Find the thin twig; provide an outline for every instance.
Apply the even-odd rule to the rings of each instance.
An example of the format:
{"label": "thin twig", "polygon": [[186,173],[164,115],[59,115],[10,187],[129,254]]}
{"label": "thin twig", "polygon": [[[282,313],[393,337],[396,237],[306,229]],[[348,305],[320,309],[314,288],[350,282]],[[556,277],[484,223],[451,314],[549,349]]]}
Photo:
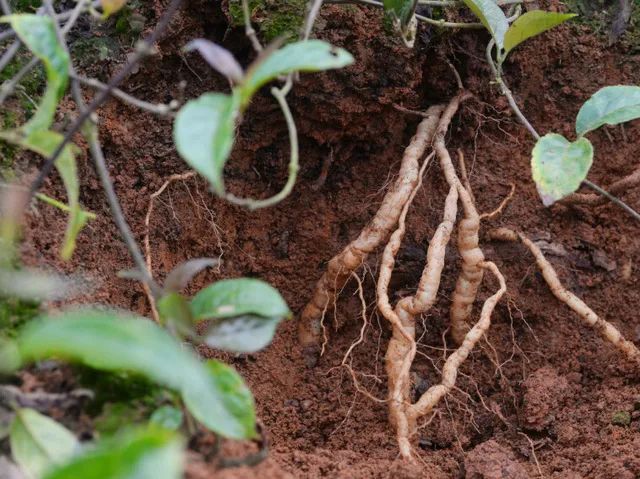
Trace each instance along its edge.
{"label": "thin twig", "polygon": [[11,45],[0,58],[0,72],[3,71],[6,66],[10,63],[21,48],[22,44],[20,40],[15,40]]}
{"label": "thin twig", "polygon": [[[422,22],[444,28],[469,28],[473,29],[478,28],[485,28],[481,23],[456,23],[443,20],[438,20],[421,15],[415,14],[416,19]],[[383,3],[376,0],[327,0],[323,3],[330,4],[359,4],[378,7],[384,7]]]}
{"label": "thin twig", "polygon": [[640,213],[639,213],[624,202],[623,201],[592,182],[586,179],[582,181],[584,185],[592,189],[602,196],[608,199],[626,211],[637,220],[640,221]]}
{"label": "thin twig", "polygon": [[156,41],[161,37],[173,16],[181,4],[182,0],[172,0],[168,7],[153,31],[143,42],[139,43],[132,58],[118,74],[113,77],[107,85],[107,89],[98,94],[91,103],[80,115],[65,134],[63,139],[54,152],[47,160],[40,171],[38,176],[32,184],[30,190],[32,195],[40,188],[52,169],[55,162],[65,147],[71,140],[74,135],[79,132],[85,122],[93,113],[111,94],[112,90],[125,80],[142,58],[151,52]]}
{"label": "thin twig", "polygon": [[39,63],[39,58],[33,57],[28,63],[23,66],[13,78],[4,82],[0,87],[0,106],[3,104],[7,97],[11,95],[24,77]]}
{"label": "thin twig", "polygon": [[[144,281],[154,294],[158,294],[160,290],[147,269],[145,261],[141,251],[125,218],[108,171],[103,151],[98,139],[98,131],[95,123],[92,119],[86,126],[85,136],[89,145],[94,164],[107,198],[114,221]],[[71,62],[68,69],[72,78],[71,85],[72,95],[82,115],[87,111],[87,107],[82,96],[82,92],[78,80],[74,79],[75,69]],[[55,17],[55,13],[53,9],[52,0],[45,0],[44,4],[54,19],[58,40],[68,54],[68,48],[64,35]],[[78,0],[79,6],[82,7],[86,0]]]}
{"label": "thin twig", "polygon": [[245,34],[249,39],[255,52],[258,53],[262,52],[263,48],[256,34],[255,30],[252,25],[251,21],[251,17],[249,4],[248,0],[242,0],[242,5],[245,24]]}
{"label": "thin twig", "polygon": [[[160,116],[171,116],[173,112],[179,105],[176,99],[168,104],[154,104],[137,98],[117,88],[114,88],[111,93],[115,97],[122,101],[135,107]],[[96,79],[83,77],[74,73],[71,77],[83,84],[104,92],[108,87],[108,86]]]}
{"label": "thin twig", "polygon": [[310,0],[310,6],[308,14],[306,18],[303,33],[303,40],[305,41],[309,39],[313,26],[321,8],[324,0]]}

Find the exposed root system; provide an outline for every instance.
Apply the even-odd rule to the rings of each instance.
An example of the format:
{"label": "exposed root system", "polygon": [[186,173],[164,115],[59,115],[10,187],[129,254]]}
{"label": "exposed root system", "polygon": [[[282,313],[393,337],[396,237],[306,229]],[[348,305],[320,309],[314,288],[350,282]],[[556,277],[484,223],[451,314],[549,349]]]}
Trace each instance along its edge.
{"label": "exposed root system", "polygon": [[[460,180],[445,144],[445,137],[452,119],[462,102],[471,96],[463,91],[446,106],[431,107],[428,117],[423,120],[403,160],[400,175],[394,187],[387,195],[377,215],[357,239],[330,262],[328,270],[318,284],[314,297],[303,312],[301,326],[301,340],[308,356],[311,347],[315,347],[321,327],[318,323],[326,306],[335,300],[335,293],[344,283],[345,277],[361,264],[370,252],[389,237],[382,256],[377,284],[377,307],[390,324],[392,332],[385,359],[388,382],[388,402],[390,423],[394,426],[401,456],[412,459],[411,441],[420,418],[430,413],[443,397],[454,388],[459,368],[489,328],[492,312],[506,290],[504,278],[494,263],[486,261],[479,245],[480,216],[477,211],[465,172]],[[445,262],[446,249],[455,225],[459,200],[462,205],[463,217],[459,224],[457,244],[462,260],[462,267],[452,299],[451,314],[451,335],[459,347],[445,362],[441,383],[430,387],[414,404],[411,399],[411,367],[416,355],[416,318],[430,310],[436,299]],[[445,201],[443,218],[429,243],[426,263],[415,295],[402,298],[392,307],[389,297],[389,285],[395,264],[395,259],[406,231],[406,216],[416,194],[422,184],[422,175],[428,163],[435,153],[450,189]],[[485,268],[490,270],[499,281],[499,290],[485,301],[479,320],[471,329],[468,323]],[[418,161],[424,152],[431,137],[434,152],[425,159],[420,168]],[[464,160],[460,155],[460,164],[464,171]],[[396,229],[389,235],[394,225]]]}

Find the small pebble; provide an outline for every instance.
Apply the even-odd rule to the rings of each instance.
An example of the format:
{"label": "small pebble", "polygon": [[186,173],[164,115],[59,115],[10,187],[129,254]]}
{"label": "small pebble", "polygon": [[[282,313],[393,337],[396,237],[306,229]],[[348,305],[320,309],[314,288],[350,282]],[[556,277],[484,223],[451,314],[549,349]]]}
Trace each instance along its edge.
{"label": "small pebble", "polygon": [[304,411],[310,409],[313,404],[312,400],[306,399],[301,402],[301,409]]}

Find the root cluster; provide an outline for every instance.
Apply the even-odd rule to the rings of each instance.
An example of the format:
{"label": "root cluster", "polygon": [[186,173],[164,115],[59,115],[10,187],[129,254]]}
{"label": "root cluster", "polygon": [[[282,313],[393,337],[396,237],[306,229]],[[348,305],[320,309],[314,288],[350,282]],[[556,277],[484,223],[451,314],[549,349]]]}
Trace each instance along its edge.
{"label": "root cluster", "polygon": [[[299,325],[299,336],[309,366],[315,365],[320,352],[324,315],[355,270],[361,266],[369,254],[385,242],[377,283],[377,307],[390,324],[392,331],[385,358],[388,381],[388,402],[390,424],[394,427],[401,457],[412,458],[412,441],[419,419],[429,414],[444,396],[454,388],[459,368],[490,327],[492,313],[507,289],[505,279],[496,265],[486,260],[479,244],[479,230],[482,219],[494,217],[494,213],[480,215],[477,211],[461,157],[461,174],[459,178],[445,143],[445,136],[459,105],[471,95],[462,92],[446,105],[433,106],[427,112],[403,157],[398,177],[386,196],[376,215],[355,240],[329,262],[327,270],[316,285],[312,298],[302,312]],[[394,306],[389,300],[389,285],[395,263],[406,229],[405,223],[408,210],[422,182],[423,171],[435,153],[449,189],[445,200],[442,219],[429,242],[426,263],[415,295],[401,298]],[[459,203],[462,215],[457,225],[457,246],[461,259],[460,271],[452,297],[450,311],[450,335],[458,347],[446,360],[442,370],[441,382],[432,386],[413,403],[411,396],[411,368],[416,355],[416,318],[428,312],[435,303],[445,262],[445,253],[456,224]],[[562,286],[555,272],[538,247],[522,234],[503,229],[490,232],[490,238],[496,240],[521,241],[531,250],[553,294],[575,311],[605,339],[620,349],[627,357],[640,363],[640,353],[634,344],[624,339],[616,328],[598,316],[582,301]],[[471,323],[473,307],[486,270],[497,279],[498,289],[485,300],[475,325]],[[420,164],[420,160],[430,146],[434,151]],[[495,213],[499,213],[504,207],[504,201]]]}

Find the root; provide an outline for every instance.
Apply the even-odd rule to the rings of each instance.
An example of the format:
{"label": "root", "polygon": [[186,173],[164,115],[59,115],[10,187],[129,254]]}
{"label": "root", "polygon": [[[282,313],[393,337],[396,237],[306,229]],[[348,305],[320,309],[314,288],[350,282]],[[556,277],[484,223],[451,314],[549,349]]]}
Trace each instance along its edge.
{"label": "root", "polygon": [[498,207],[494,210],[488,213],[483,213],[479,216],[481,220],[485,219],[490,220],[501,214],[504,209],[511,199],[512,199],[516,189],[515,183],[511,183],[511,189],[509,193],[502,201]]}
{"label": "root", "polygon": [[[150,195],[148,207],[144,222],[145,230],[145,234],[143,242],[144,248],[145,260],[149,274],[153,277],[153,271],[152,267],[150,241],[150,220],[156,198],[161,195],[170,184],[175,181],[183,181],[195,177],[196,173],[192,171],[180,174],[171,175],[163,184],[159,189]],[[148,285],[144,282],[142,282],[143,287],[149,303],[153,318],[156,323],[160,321],[155,299]]]}
{"label": "root", "polygon": [[[640,184],[640,167],[636,171],[610,185],[607,189],[608,192],[613,195],[618,195],[627,192],[627,190]],[[562,203],[574,205],[590,205],[594,206],[604,204],[609,200],[605,197],[598,194],[593,194],[575,193],[562,200]]]}
{"label": "root", "polygon": [[441,166],[448,184],[452,187],[457,188],[464,213],[464,218],[459,222],[457,243],[462,262],[461,270],[452,299],[452,303],[450,315],[451,323],[451,336],[458,346],[462,343],[469,328],[468,321],[483,275],[483,269],[481,264],[484,260],[484,255],[479,247],[479,235],[480,217],[477,211],[471,194],[463,185],[457,175],[452,161],[445,144],[445,135],[448,129],[451,119],[459,107],[460,103],[471,96],[463,93],[451,101],[441,119],[434,143],[434,148],[440,160]]}
{"label": "root", "polygon": [[386,194],[381,206],[375,216],[355,240],[329,262],[327,270],[317,283],[311,299],[302,312],[299,324],[299,339],[304,351],[305,359],[309,366],[313,366],[317,362],[321,333],[320,319],[324,310],[335,301],[336,292],[340,290],[351,274],[355,270],[366,260],[367,256],[386,240],[398,221],[402,208],[418,180],[418,161],[432,140],[442,108],[436,105],[428,110],[428,116],[419,125],[417,131],[410,144],[405,151],[397,180],[391,190]]}
{"label": "root", "polygon": [[487,331],[491,323],[491,316],[495,307],[506,291],[506,284],[503,276],[495,264],[488,261],[480,263],[481,268],[490,270],[498,280],[500,285],[499,290],[486,300],[481,311],[480,318],[476,325],[467,332],[459,348],[447,358],[442,370],[442,382],[429,388],[420,398],[415,405],[410,406],[407,411],[410,421],[414,421],[419,417],[429,414],[437,403],[454,387],[459,367],[466,359],[474,347]]}
{"label": "root", "polygon": [[594,329],[604,340],[611,343],[617,348],[630,360],[640,364],[640,351],[634,343],[625,339],[618,329],[607,321],[601,318],[579,298],[564,287],[561,283],[554,268],[548,261],[538,246],[521,233],[505,228],[500,228],[489,232],[490,238],[505,241],[520,241],[528,248],[535,258],[538,266],[553,295],[579,315],[583,322]]}

